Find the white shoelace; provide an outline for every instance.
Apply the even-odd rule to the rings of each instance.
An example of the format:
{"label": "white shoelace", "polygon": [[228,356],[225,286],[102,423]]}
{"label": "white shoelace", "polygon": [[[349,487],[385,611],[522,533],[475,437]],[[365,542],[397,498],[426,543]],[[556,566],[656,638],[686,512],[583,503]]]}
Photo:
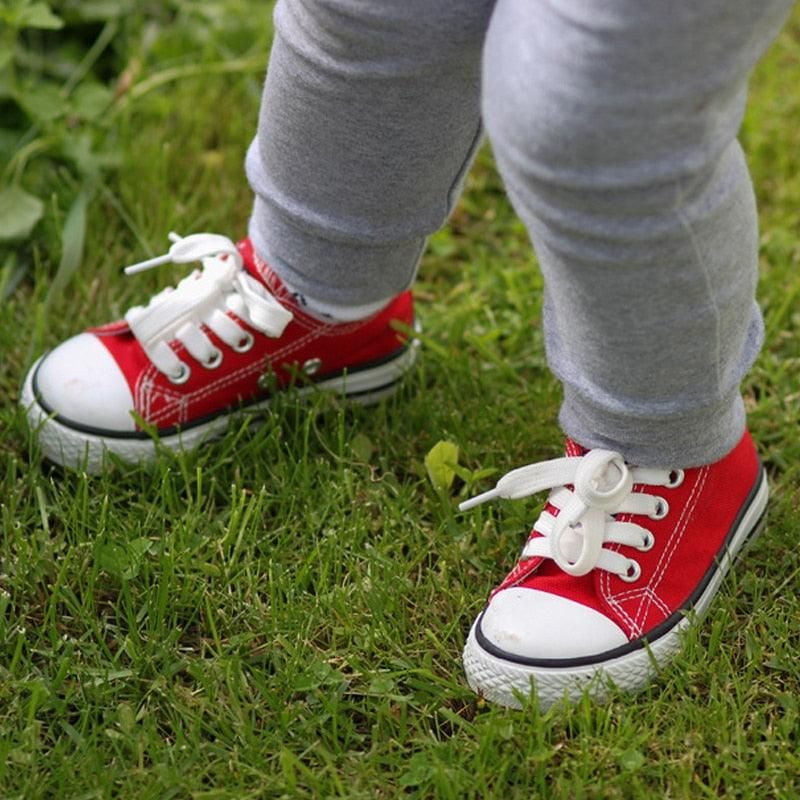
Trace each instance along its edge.
{"label": "white shoelace", "polygon": [[125,319],[152,364],[176,384],[188,380],[190,369],[168,344],[172,339],[181,342],[191,356],[207,369],[217,368],[224,356],[202,329],[204,325],[227,345],[238,352],[248,351],[253,344],[253,335],[230,317],[229,312],[267,336],[279,338],[294,315],[278,302],[263,285],[244,270],[242,258],[234,243],[227,237],[209,233],[193,234],[184,238],[170,232],[169,237],[173,243],[168,253],[127,267],[124,273],[133,274],[164,264],[202,262],[202,270],[195,270],[175,287],[168,288],[154,296],[146,306],[134,306],[126,313]]}
{"label": "white shoelace", "polygon": [[655,520],[663,518],[669,510],[665,498],[633,490],[634,484],[675,488],[683,479],[683,471],[629,467],[619,453],[595,448],[583,456],[560,458],[515,469],[501,478],[494,488],[460,504],[459,509],[463,511],[495,498],[518,499],[546,490],[552,490],[547,502],[560,512],[556,515],[544,510],[532,529],[542,536],[530,539],[523,550],[522,558],[542,557],[553,559],[564,572],[576,576],[584,575],[597,568],[613,573],[630,582],[635,581],[642,572],[638,562],[603,545],[620,544],[645,552],[654,546],[653,533],[636,523],[615,520],[614,514],[646,515]]}

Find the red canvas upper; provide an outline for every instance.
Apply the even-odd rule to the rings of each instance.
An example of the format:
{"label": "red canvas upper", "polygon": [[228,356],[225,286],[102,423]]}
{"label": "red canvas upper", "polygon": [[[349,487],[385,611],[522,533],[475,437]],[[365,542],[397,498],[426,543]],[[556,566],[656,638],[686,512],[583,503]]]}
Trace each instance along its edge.
{"label": "red canvas upper", "polygon": [[205,369],[194,360],[179,341],[173,340],[169,345],[182,360],[193,367],[188,381],[178,386],[154,367],[124,320],[91,329],[112,355],[128,381],[137,414],[149,424],[164,429],[218,413],[222,409],[265,398],[268,394],[258,386],[259,376],[272,372],[275,387],[282,388],[297,380],[300,367],[310,359],[320,359],[321,367],[314,377],[315,381],[385,359],[406,345],[407,337],[401,332],[413,326],[413,300],[409,291],[400,294],[381,311],[365,320],[343,323],[321,321],[305,313],[272,270],[255,252],[247,238],[237,245],[247,271],[262,282],[283,305],[295,315],[279,338],[267,337],[230,312],[230,316],[244,329],[254,336],[254,345],[247,353],[239,353],[226,345],[209,329],[203,325],[202,330],[224,355],[222,365],[214,370]]}
{"label": "red canvas upper", "polygon": [[[632,521],[651,531],[655,539],[655,546],[647,552],[616,544],[608,544],[604,547],[635,557],[642,569],[640,578],[631,584],[614,574],[598,568],[581,577],[574,577],[562,571],[552,559],[534,558],[521,560],[491,596],[512,586],[531,588],[559,595],[597,610],[614,621],[632,640],[642,636],[684,606],[718,556],[744,502],[755,485],[760,474],[760,463],[750,435],[746,431],[738,445],[720,461],[701,467],[686,469],[683,482],[675,488],[634,486],[634,491],[645,491],[667,499],[670,511],[663,520],[629,514],[615,515],[619,521]],[[586,451],[568,440],[566,451],[568,456],[580,456]],[[551,513],[557,514],[559,510],[549,507]],[[532,538],[541,535],[533,531]]]}

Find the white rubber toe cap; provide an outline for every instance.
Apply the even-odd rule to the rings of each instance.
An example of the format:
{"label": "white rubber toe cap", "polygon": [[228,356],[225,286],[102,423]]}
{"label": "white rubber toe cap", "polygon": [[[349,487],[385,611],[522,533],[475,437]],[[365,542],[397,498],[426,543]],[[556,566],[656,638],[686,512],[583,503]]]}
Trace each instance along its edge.
{"label": "white rubber toe cap", "polygon": [[97,337],[89,333],[83,333],[66,341],[44,357],[35,374],[35,393],[48,413],[55,413],[63,424],[74,424],[97,430],[112,432],[135,432],[135,423],[130,412],[134,407],[132,395],[125,378],[114,359]]}
{"label": "white rubber toe cap", "polygon": [[628,643],[627,635],[612,620],[592,608],[554,594],[526,588],[509,588],[500,592],[493,598],[481,617],[480,628],[482,638],[499,650],[512,656],[533,659],[569,659],[597,655]]}

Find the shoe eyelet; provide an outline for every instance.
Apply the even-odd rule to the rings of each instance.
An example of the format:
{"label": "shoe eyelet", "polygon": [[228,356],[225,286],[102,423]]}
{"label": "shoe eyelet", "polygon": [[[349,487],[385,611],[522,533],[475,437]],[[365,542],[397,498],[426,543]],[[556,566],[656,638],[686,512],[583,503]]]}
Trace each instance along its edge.
{"label": "shoe eyelet", "polygon": [[619,578],[626,583],[633,583],[641,577],[641,565],[636,561],[632,559],[628,561],[628,566],[626,572],[619,574]]}
{"label": "shoe eyelet", "polygon": [[302,372],[307,376],[312,376],[318,372],[322,366],[322,362],[320,358],[311,358],[304,363],[302,367]]}
{"label": "shoe eyelet", "polygon": [[669,480],[667,484],[666,483],[667,488],[673,489],[676,488],[682,484],[685,476],[684,470],[680,469],[676,469],[669,472]]}
{"label": "shoe eyelet", "polygon": [[208,360],[201,362],[203,367],[207,369],[214,369],[220,366],[223,359],[223,355],[220,349],[215,349]]}
{"label": "shoe eyelet", "polygon": [[167,377],[170,382],[176,385],[184,384],[188,381],[191,374],[191,370],[187,364],[180,362],[180,365],[176,374],[167,374]]}
{"label": "shoe eyelet", "polygon": [[642,544],[635,548],[641,552],[648,552],[654,547],[655,543],[655,538],[653,534],[649,531],[645,531],[645,535]]}
{"label": "shoe eyelet", "polygon": [[233,350],[238,353],[244,353],[248,351],[253,347],[254,341],[254,336],[248,331],[244,331],[242,336],[236,344],[232,345]]}
{"label": "shoe eyelet", "polygon": [[660,520],[665,518],[669,512],[669,505],[665,499],[658,497],[656,501],[655,509],[653,513],[649,515],[650,519],[656,520]]}

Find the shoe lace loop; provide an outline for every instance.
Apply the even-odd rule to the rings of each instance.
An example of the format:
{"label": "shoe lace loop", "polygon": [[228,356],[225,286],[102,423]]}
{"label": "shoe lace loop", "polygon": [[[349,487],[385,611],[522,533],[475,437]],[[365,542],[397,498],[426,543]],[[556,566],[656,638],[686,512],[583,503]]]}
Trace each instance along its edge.
{"label": "shoe lace loop", "polygon": [[621,544],[646,552],[653,546],[653,533],[636,523],[616,520],[616,514],[646,515],[656,519],[664,502],[660,497],[640,491],[633,492],[634,484],[653,486],[671,486],[671,470],[630,467],[619,453],[596,448],[582,456],[561,458],[522,467],[509,472],[499,480],[494,488],[460,504],[459,509],[464,511],[495,498],[520,499],[549,489],[548,506],[557,510],[557,515],[545,508],[532,529],[539,536],[531,536],[523,550],[522,558],[540,557],[553,559],[564,572],[576,576],[585,575],[597,567],[629,579],[634,562],[620,552],[607,548],[606,544]]}
{"label": "shoe lace loop", "polygon": [[184,237],[170,232],[171,246],[166,254],[131,265],[125,269],[125,274],[131,275],[168,263],[180,264],[200,261],[203,269],[194,271],[173,287],[168,288],[154,296],[146,306],[135,306],[126,313],[125,320],[154,366],[168,376],[177,376],[184,366],[168,342],[178,339],[191,356],[205,366],[214,365],[218,350],[202,328],[210,330],[227,345],[235,349],[249,334],[232,315],[269,337],[278,338],[294,316],[266,288],[243,268],[243,259],[235,244],[225,236],[209,233],[199,233]]}

